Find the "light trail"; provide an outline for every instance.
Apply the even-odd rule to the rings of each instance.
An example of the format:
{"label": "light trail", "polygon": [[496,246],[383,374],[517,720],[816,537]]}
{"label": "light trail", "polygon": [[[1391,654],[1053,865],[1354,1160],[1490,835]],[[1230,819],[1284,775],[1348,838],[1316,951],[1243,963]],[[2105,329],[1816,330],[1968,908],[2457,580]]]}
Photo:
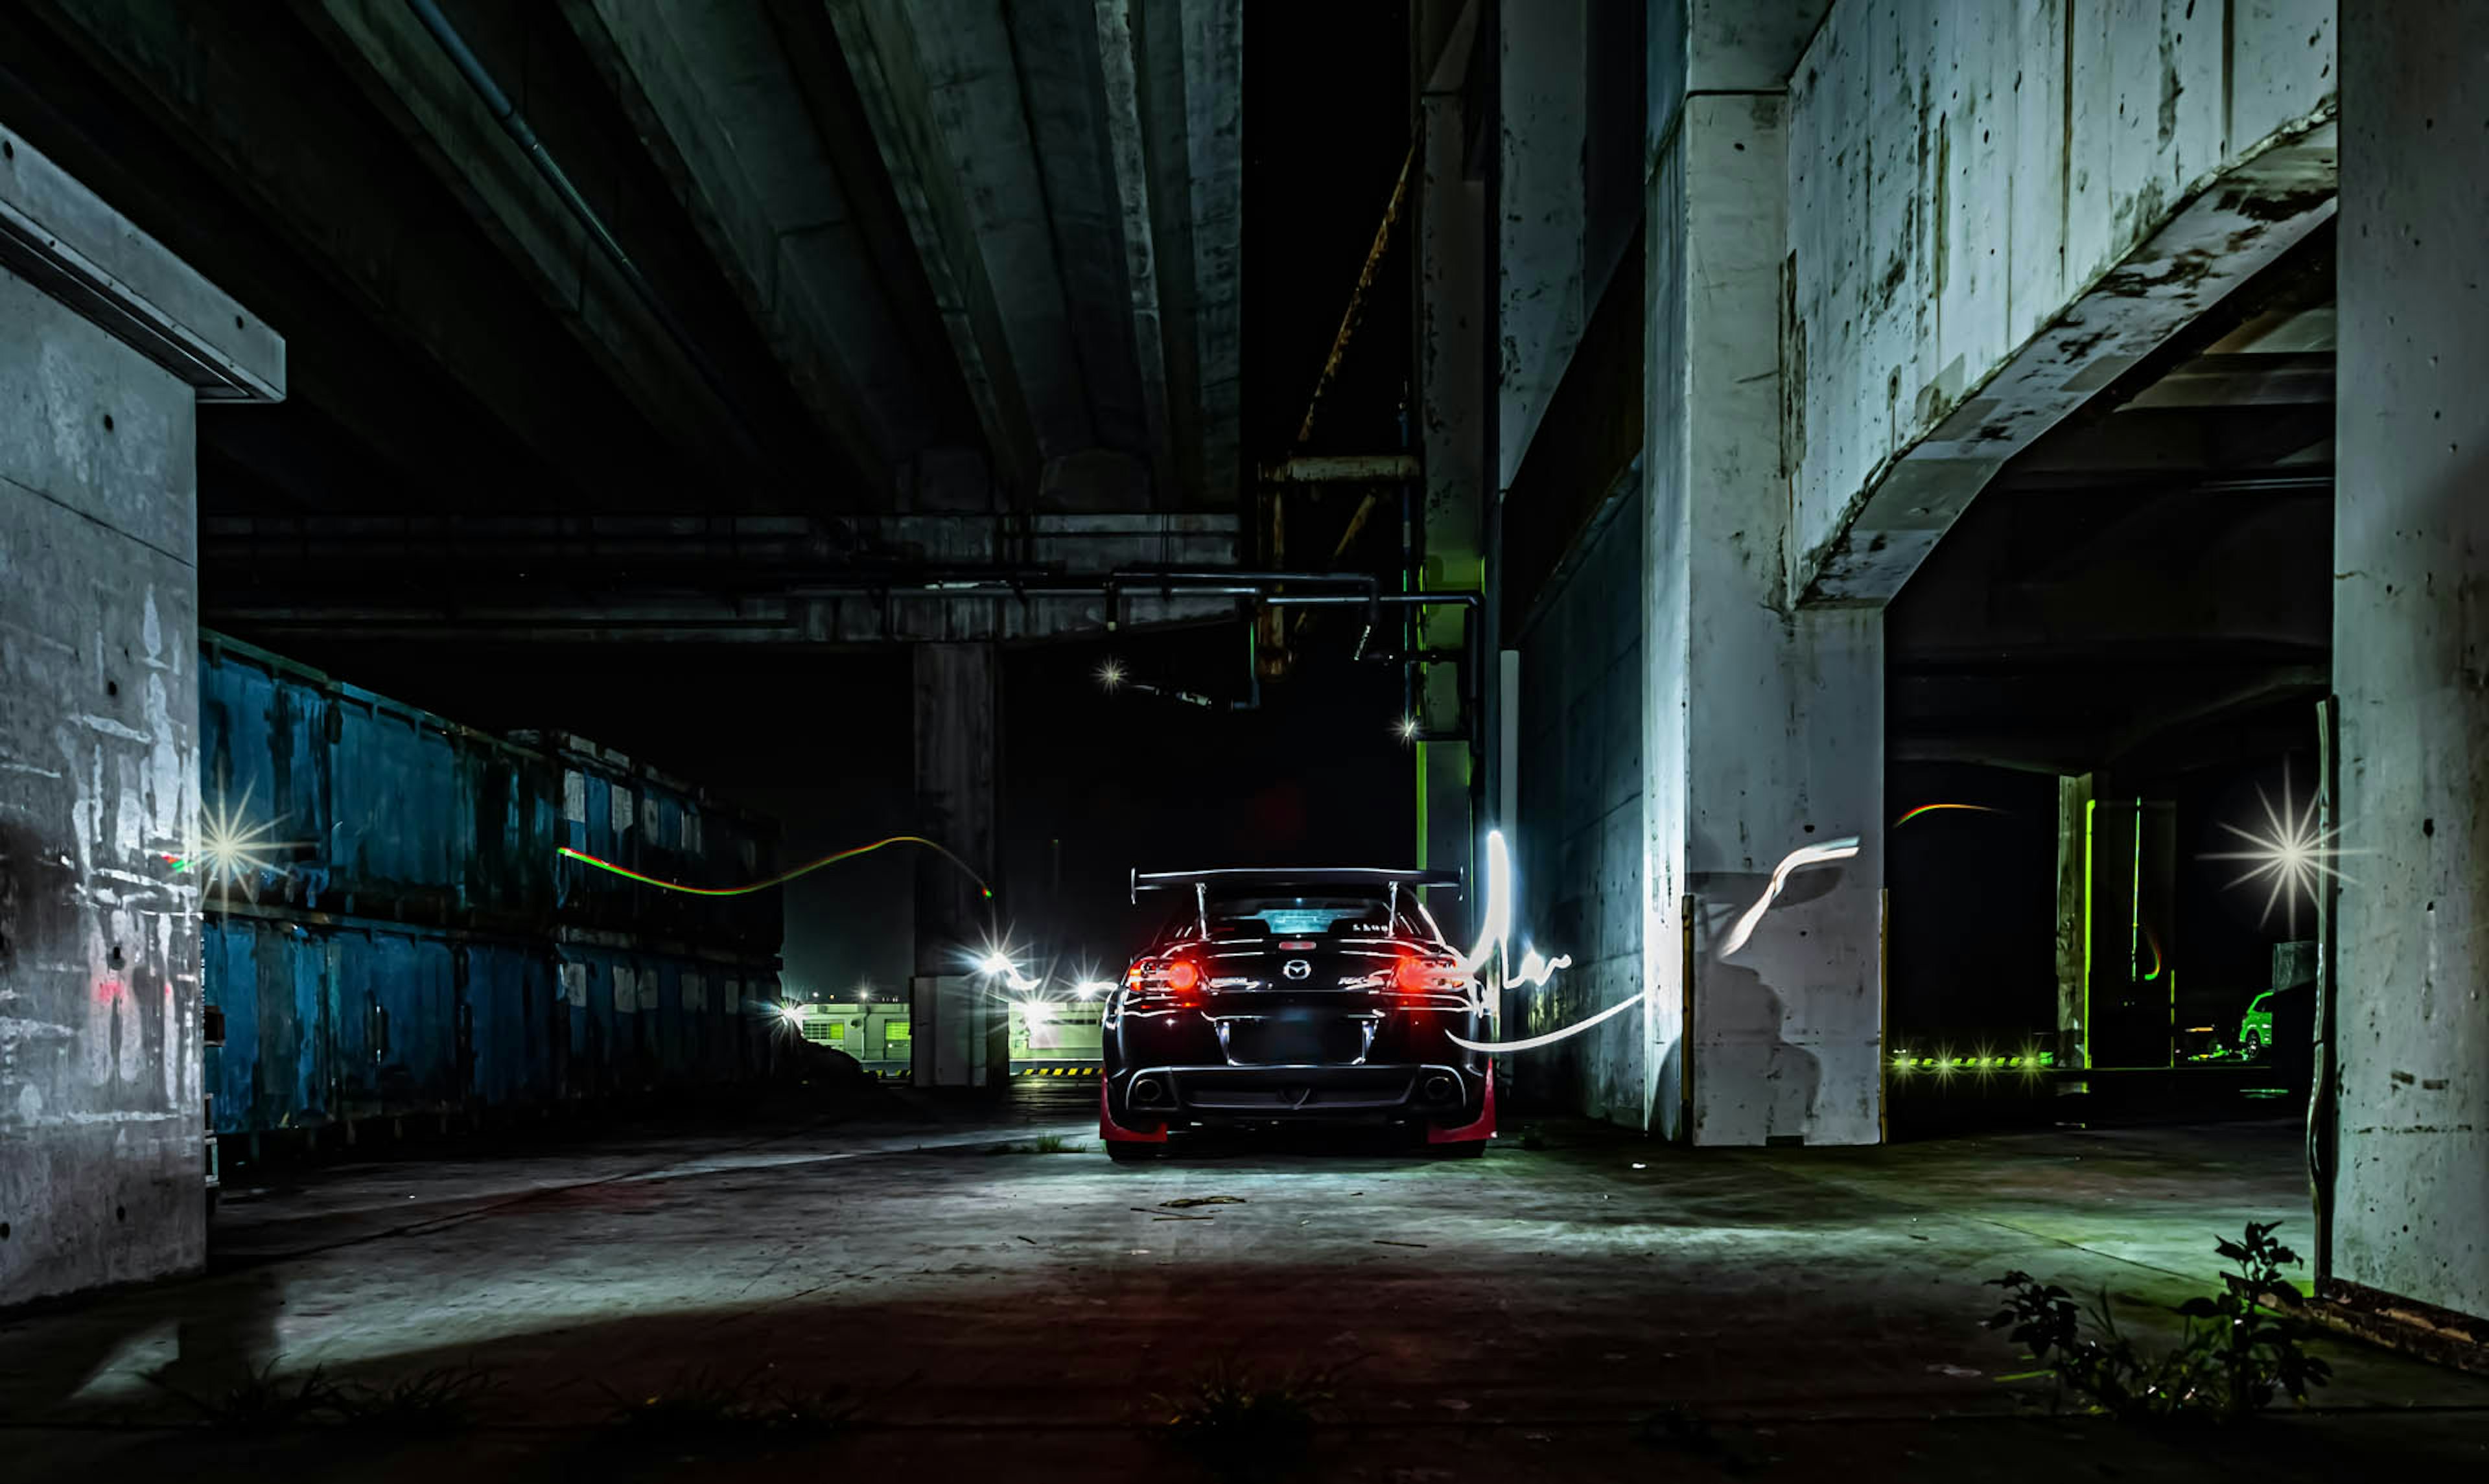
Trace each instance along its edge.
{"label": "light trail", "polygon": [[1512,919],[1512,887],[1509,850],[1501,829],[1487,832],[1484,870],[1486,880],[1485,904],[1479,940],[1463,961],[1464,972],[1474,974],[1508,942]]}
{"label": "light trail", "polygon": [[974,882],[985,899],[991,899],[994,894],[980,875],[961,859],[934,841],[915,835],[898,835],[830,854],[764,880],[735,887],[698,887],[666,880],[640,872],[567,846],[558,847],[557,856],[577,860],[644,885],[690,895],[707,897],[732,897],[756,893],[795,879],[822,868],[896,844],[912,843],[929,848],[952,863]]}
{"label": "light trail", "polygon": [[1474,1042],[1448,1032],[1445,1033],[1447,1040],[1467,1049],[1483,1052],[1514,1052],[1537,1048],[1568,1039],[1643,1004],[1645,996],[1637,994],[1588,1017],[1551,1033],[1511,1042]]}
{"label": "light trail", "polygon": [[1718,956],[1724,958],[1742,950],[1755,928],[1779,896],[1790,875],[1801,870],[1853,857],[1859,853],[1859,839],[1854,835],[1801,848],[1789,854],[1776,867],[1762,895],[1734,924],[1718,951]]}
{"label": "light trail", "polygon": [[1573,961],[1569,955],[1561,955],[1551,960],[1542,956],[1534,947],[1525,951],[1522,962],[1508,983],[1527,987],[1538,987],[1549,982],[1557,971],[1570,967]]}
{"label": "light trail", "polygon": [[1894,826],[1898,827],[1931,812],[1944,811],[1961,811],[1999,813],[2006,812],[1992,807],[1964,803],[1940,803],[1924,804],[1908,811],[1894,821]]}

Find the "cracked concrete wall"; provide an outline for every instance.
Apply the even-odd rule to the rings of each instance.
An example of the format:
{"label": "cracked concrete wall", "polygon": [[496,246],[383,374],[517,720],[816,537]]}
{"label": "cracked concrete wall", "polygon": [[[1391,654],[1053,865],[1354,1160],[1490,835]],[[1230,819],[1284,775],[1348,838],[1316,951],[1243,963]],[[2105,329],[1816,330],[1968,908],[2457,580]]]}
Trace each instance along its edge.
{"label": "cracked concrete wall", "polygon": [[[1788,249],[1785,318],[1791,368],[1783,426],[1792,468],[1792,567],[1802,582],[1842,539],[1866,495],[1904,453],[1931,437],[2104,276],[2117,271],[2197,194],[2286,134],[2330,114],[2336,91],[2334,0],[1841,0],[1788,76]],[[2126,361],[2076,357],[2055,378],[2079,394],[2105,384]],[[1955,512],[1939,499],[1919,513],[1938,533]],[[2005,445],[1976,474],[1975,484],[2013,448]]]}
{"label": "cracked concrete wall", "polygon": [[2476,60],[2489,45],[2489,13],[2463,3],[2370,0],[2344,8],[2344,151],[2338,277],[2340,328],[2332,645],[2342,722],[2337,814],[2357,860],[2346,862],[2337,921],[2338,1175],[2333,1224],[2334,1273],[2342,1280],[2489,1319],[2489,755],[2477,740],[2489,732],[2489,289],[2480,281],[2480,182],[2489,176],[2489,83]]}

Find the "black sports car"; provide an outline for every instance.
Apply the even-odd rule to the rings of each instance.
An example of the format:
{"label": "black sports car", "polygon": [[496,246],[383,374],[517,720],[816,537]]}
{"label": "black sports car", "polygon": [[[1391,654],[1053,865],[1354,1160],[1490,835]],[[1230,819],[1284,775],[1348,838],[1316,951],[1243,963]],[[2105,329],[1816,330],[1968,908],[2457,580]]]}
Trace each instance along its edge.
{"label": "black sports car", "polygon": [[1475,980],[1418,899],[1416,886],[1459,884],[1455,873],[1366,869],[1245,869],[1133,874],[1133,893],[1164,893],[1171,905],[1166,920],[1104,1007],[1101,1140],[1117,1161],[1153,1157],[1174,1128],[1327,1121],[1406,1125],[1445,1154],[1476,1156],[1496,1128],[1491,1061],[1448,1038],[1489,1039],[1488,1009]]}

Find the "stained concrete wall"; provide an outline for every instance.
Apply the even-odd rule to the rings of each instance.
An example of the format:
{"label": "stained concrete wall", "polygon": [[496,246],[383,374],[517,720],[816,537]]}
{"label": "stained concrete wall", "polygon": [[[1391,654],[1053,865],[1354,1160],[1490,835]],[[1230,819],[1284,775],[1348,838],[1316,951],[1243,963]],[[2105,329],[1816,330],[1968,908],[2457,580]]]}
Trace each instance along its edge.
{"label": "stained concrete wall", "polygon": [[2482,282],[2481,184],[2489,175],[2489,12],[2458,0],[2355,0],[2344,7],[2344,146],[2338,279],[2340,327],[2332,643],[2341,715],[2338,813],[2351,849],[2337,921],[2338,1176],[2332,1263],[2338,1278],[2474,1316],[2489,1317],[2489,286]]}
{"label": "stained concrete wall", "polygon": [[197,877],[174,872],[167,859],[193,853],[197,818],[194,402],[201,387],[229,398],[272,397],[282,383],[282,347],[267,329],[0,128],[0,1304],[198,1268],[204,1260],[205,1204]]}
{"label": "stained concrete wall", "polygon": [[[1547,956],[1568,955],[1574,962],[1537,992],[1514,990],[1505,1009],[1510,1036],[1537,1035],[1558,1029],[1641,992],[1644,671],[1640,624],[1643,516],[1639,495],[1618,501],[1607,527],[1589,542],[1586,558],[1546,604],[1520,648],[1521,701],[1516,718],[1518,932]],[[1514,1089],[1531,1098],[1633,1125],[1643,1120],[1645,1026],[1638,1017],[1626,1014],[1547,1049],[1510,1060]]]}
{"label": "stained concrete wall", "polygon": [[[2129,261],[2201,190],[2332,114],[2335,88],[2334,0],[1844,0],[1832,8],[1788,79],[1787,332],[1790,338],[1787,418],[1794,512],[1789,559],[1803,585],[1844,538],[1868,490],[1959,413],[1972,490],[2017,446],[2132,360],[2107,357],[2103,325],[2075,334],[2052,379],[2071,399],[2034,408],[1968,405],[2075,301]],[[2208,234],[2198,255],[2133,273],[2122,298],[2173,297],[2212,274],[2216,291],[2288,243],[2285,229],[2269,244]],[[1940,499],[1896,512],[1886,541],[1914,552],[1913,528],[1939,535],[1955,509]],[[2287,201],[2221,226],[2287,225],[2306,204]],[[1828,595],[1879,600],[1908,575],[1906,566],[1874,590]]]}

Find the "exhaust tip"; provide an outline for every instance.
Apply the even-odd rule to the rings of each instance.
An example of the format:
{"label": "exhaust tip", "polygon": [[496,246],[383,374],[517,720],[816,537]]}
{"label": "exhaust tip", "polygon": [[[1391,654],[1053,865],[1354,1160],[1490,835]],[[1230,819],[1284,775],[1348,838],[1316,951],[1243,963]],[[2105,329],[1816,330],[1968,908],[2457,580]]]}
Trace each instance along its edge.
{"label": "exhaust tip", "polygon": [[1422,1084],[1421,1094],[1428,1102],[1445,1103],[1452,1101],[1458,1097],[1459,1089],[1456,1079],[1447,1073],[1438,1072],[1429,1075]]}
{"label": "exhaust tip", "polygon": [[1129,1099],[1134,1105],[1155,1107],[1163,1103],[1167,1095],[1166,1086],[1157,1077],[1143,1077],[1135,1080],[1130,1090]]}

